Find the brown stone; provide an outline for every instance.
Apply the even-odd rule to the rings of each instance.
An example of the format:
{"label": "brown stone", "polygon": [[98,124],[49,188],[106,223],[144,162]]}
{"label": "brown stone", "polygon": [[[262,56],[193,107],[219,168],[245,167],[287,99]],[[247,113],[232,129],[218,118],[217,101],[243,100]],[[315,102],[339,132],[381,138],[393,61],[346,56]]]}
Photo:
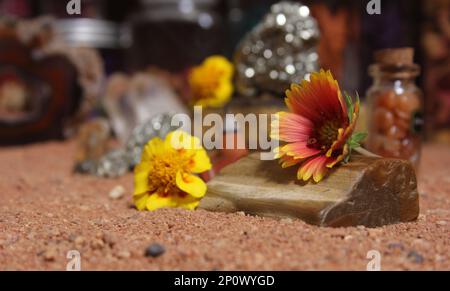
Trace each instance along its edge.
{"label": "brown stone", "polygon": [[110,135],[110,129],[109,124],[107,120],[103,118],[97,118],[83,124],[80,128],[77,139],[77,146],[76,161],[81,162],[87,160],[97,160],[105,154],[108,150],[108,142]]}
{"label": "brown stone", "polygon": [[231,165],[227,166],[218,176],[208,183],[208,191],[199,208],[212,211],[231,212],[243,211],[249,214],[281,218],[299,218],[311,224],[334,227],[363,225],[369,227],[373,227],[402,222],[414,221],[419,215],[419,203],[415,172],[410,163],[404,160],[354,156],[350,163],[337,167],[323,180],[319,183],[302,183],[296,179],[296,173],[297,167],[282,169],[276,161],[261,161],[258,154],[252,154]]}

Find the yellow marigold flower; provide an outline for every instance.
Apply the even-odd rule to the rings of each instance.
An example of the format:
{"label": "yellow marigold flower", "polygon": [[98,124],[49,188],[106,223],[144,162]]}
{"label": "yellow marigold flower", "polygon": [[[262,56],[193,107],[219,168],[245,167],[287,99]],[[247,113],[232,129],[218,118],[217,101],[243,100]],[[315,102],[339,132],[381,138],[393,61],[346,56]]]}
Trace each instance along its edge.
{"label": "yellow marigold flower", "polygon": [[135,167],[134,176],[134,195],[133,200],[138,210],[147,210],[152,211],[161,208],[174,208],[178,207],[191,210],[197,207],[201,199],[206,193],[207,187],[204,181],[194,174],[201,173],[211,169],[211,164],[208,156],[206,152],[201,146],[200,140],[182,131],[175,131],[168,134],[164,141],[157,137],[149,141],[145,147],[142,156],[140,164]]}
{"label": "yellow marigold flower", "polygon": [[218,108],[223,106],[228,103],[234,90],[232,82],[233,73],[234,69],[232,64],[225,58],[221,56],[211,56],[205,60],[202,64],[192,69],[188,76],[188,80],[192,95],[194,105]]}

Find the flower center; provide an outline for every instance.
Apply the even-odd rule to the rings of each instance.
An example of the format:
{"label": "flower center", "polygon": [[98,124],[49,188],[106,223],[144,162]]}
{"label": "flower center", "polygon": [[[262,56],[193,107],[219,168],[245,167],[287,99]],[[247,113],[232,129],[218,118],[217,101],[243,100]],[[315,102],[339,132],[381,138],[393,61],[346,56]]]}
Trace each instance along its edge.
{"label": "flower center", "polygon": [[184,193],[177,187],[176,182],[176,175],[178,171],[187,171],[191,158],[190,156],[184,155],[174,154],[169,152],[169,153],[159,156],[153,158],[149,163],[150,174],[148,178],[148,182],[153,194],[156,192],[161,196],[178,195],[183,196]]}
{"label": "flower center", "polygon": [[326,149],[330,147],[337,138],[338,137],[339,123],[340,122],[329,120],[328,120],[324,122],[324,123],[315,133],[314,137],[309,138],[308,143],[310,145],[320,149]]}
{"label": "flower center", "polygon": [[193,90],[195,94],[195,99],[201,99],[214,98],[217,90],[220,85],[220,81],[224,73],[222,70],[214,69],[203,72],[202,71],[200,83],[194,85]]}

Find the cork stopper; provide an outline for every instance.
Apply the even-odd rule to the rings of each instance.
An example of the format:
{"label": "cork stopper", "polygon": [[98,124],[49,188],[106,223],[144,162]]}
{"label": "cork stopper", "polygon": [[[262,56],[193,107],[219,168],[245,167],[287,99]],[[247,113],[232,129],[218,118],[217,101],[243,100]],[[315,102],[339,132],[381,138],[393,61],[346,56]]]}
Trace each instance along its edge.
{"label": "cork stopper", "polygon": [[401,65],[414,65],[414,49],[410,47],[404,47],[406,48],[385,49],[376,51],[374,57],[375,55],[375,61],[380,64],[385,65],[392,65],[396,66]]}

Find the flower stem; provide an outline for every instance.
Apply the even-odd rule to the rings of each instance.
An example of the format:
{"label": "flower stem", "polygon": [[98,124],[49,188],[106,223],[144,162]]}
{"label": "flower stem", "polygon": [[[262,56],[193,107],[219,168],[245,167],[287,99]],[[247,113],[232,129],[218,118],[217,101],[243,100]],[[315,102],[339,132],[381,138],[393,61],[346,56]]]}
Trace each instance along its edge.
{"label": "flower stem", "polygon": [[368,157],[381,158],[381,156],[375,154],[361,147],[356,147],[358,148],[354,148],[354,152],[355,151],[364,156]]}

